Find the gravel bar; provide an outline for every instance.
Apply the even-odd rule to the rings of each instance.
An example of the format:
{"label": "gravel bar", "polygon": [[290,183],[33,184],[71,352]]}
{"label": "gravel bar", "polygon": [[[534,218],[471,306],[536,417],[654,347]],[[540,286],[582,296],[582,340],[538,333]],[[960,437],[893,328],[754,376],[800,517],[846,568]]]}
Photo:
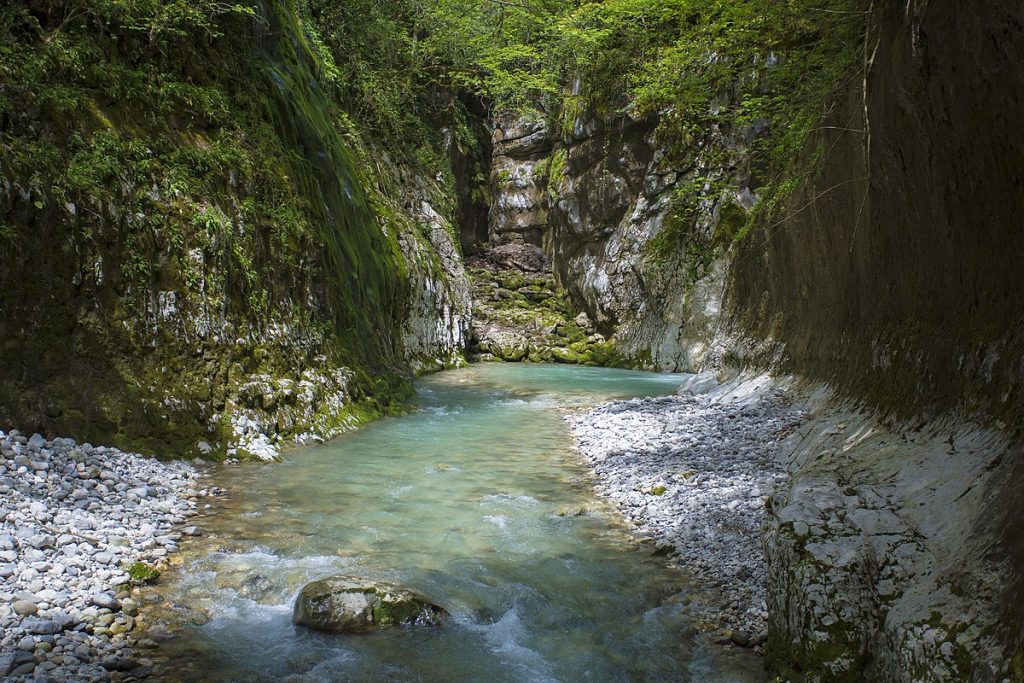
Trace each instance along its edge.
{"label": "gravel bar", "polygon": [[722,629],[733,643],[760,648],[767,639],[766,586],[767,572],[761,542],[766,498],[787,476],[775,453],[778,443],[798,427],[806,415],[790,407],[779,389],[749,395],[741,401],[726,402],[709,395],[648,398],[610,403],[568,418],[581,454],[597,478],[596,492],[613,500],[630,522],[642,533],[654,538],[660,551],[673,556],[713,598],[701,606],[705,618]]}
{"label": "gravel bar", "polygon": [[138,613],[143,599],[127,571],[136,562],[135,570],[162,568],[184,535],[198,535],[198,528],[180,526],[201,507],[203,497],[220,491],[202,488],[200,471],[186,462],[164,462],[111,448],[95,447],[64,438],[48,440],[38,434],[27,437],[15,430],[0,433],[0,677],[5,680],[58,681],[138,680],[148,677],[153,663],[138,653],[154,645],[134,635],[145,619]]}

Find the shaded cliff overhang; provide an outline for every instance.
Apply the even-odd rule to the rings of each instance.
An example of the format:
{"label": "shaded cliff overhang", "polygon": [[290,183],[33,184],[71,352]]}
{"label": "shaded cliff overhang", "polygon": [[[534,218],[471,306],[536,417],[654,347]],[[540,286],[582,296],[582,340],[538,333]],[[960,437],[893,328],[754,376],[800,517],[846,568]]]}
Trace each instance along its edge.
{"label": "shaded cliff overhang", "polygon": [[[877,5],[867,46],[866,77],[843,94],[813,144],[828,148],[820,175],[794,195],[783,213],[764,222],[739,245],[730,279],[729,301],[736,333],[784,345],[782,368],[823,380],[878,407],[904,416],[965,410],[1014,431],[1024,426],[1024,309],[1024,190],[1019,169],[1024,168],[1024,74],[1018,67],[1024,57],[1024,8],[991,1],[969,3],[904,3],[893,0]],[[767,363],[766,352],[733,356],[742,363]]]}

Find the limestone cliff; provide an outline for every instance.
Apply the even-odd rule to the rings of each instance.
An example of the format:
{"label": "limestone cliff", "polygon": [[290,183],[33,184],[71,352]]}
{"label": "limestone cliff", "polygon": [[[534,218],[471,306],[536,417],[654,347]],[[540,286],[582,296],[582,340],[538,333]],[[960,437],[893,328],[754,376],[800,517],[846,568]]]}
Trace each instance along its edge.
{"label": "limestone cliff", "polygon": [[[494,198],[490,220],[492,242],[519,241],[543,245],[555,275],[574,303],[612,344],[619,361],[650,369],[688,371],[699,369],[718,329],[727,263],[721,247],[731,242],[739,218],[755,201],[741,169],[748,131],[709,130],[705,141],[670,159],[657,139],[655,118],[637,120],[626,115],[609,118],[581,112],[564,132],[556,133],[540,123],[500,117],[495,124],[492,181]],[[679,193],[690,186],[701,199],[694,215],[681,218],[676,214]],[[713,191],[703,187],[725,178],[743,191]],[[723,152],[730,161],[723,164],[720,155],[705,154],[708,148]]]}
{"label": "limestone cliff", "polygon": [[488,239],[495,244],[520,242],[540,246],[547,227],[546,187],[552,141],[543,122],[521,119],[506,113],[493,123],[492,145],[493,145],[490,180],[493,199],[488,218]]}
{"label": "limestone cliff", "polygon": [[[725,196],[709,196],[694,219],[682,221],[673,214],[677,188],[694,180],[729,174],[732,170],[704,164],[700,152],[692,149],[684,162],[667,160],[655,137],[656,121],[624,117],[608,120],[580,116],[553,156],[549,185],[551,203],[547,243],[558,278],[604,334],[613,339],[618,350],[637,365],[662,370],[691,371],[699,367],[719,322],[724,263],[707,248],[730,228],[727,222],[719,219],[735,199]],[[715,132],[709,144],[741,147]]]}
{"label": "limestone cliff", "polygon": [[1023,585],[1019,503],[1024,343],[1020,295],[1024,288],[1024,200],[1018,175],[1024,148],[1020,100],[1024,82],[1016,65],[1024,55],[1024,9],[987,1],[975,3],[877,2],[868,40],[866,75],[851,86],[819,134],[828,151],[820,175],[793,198],[782,218],[761,225],[737,245],[728,277],[729,332],[718,340],[727,366],[770,367],[828,384],[830,394],[807,398],[816,416],[790,447],[790,481],[773,496],[765,545],[770,569],[770,664],[778,671],[805,680],[1021,680],[1022,617],[1019,605]]}
{"label": "limestone cliff", "polygon": [[[171,456],[211,453],[271,457],[281,445],[335,434],[384,409],[405,394],[412,373],[461,361],[468,328],[469,298],[445,187],[419,178],[380,156],[346,119],[324,76],[332,60],[310,20],[288,0],[249,10],[218,6],[180,18],[172,32],[141,35],[131,9],[112,4],[105,25],[90,12],[63,20],[40,3],[15,3],[5,33],[5,50],[22,50],[25,62],[47,51],[78,51],[78,65],[56,57],[52,70],[19,72],[3,85],[0,220],[0,423]],[[140,79],[135,89],[123,90],[128,78]],[[51,30],[62,40],[45,41]]]}

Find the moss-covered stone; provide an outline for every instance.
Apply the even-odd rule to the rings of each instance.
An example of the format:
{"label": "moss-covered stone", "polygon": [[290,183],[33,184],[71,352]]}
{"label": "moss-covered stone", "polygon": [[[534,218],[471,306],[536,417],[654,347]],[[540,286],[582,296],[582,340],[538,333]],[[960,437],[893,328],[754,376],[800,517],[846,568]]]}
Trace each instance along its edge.
{"label": "moss-covered stone", "polygon": [[338,633],[364,633],[398,627],[437,625],[447,616],[447,612],[424,597],[408,590],[389,584],[340,575],[326,578],[308,584],[301,590],[296,602],[293,615],[293,623],[316,630]]}
{"label": "moss-covered stone", "polygon": [[141,561],[132,564],[127,567],[126,572],[134,583],[141,584],[146,584],[155,582],[160,576],[160,572],[153,566]]}

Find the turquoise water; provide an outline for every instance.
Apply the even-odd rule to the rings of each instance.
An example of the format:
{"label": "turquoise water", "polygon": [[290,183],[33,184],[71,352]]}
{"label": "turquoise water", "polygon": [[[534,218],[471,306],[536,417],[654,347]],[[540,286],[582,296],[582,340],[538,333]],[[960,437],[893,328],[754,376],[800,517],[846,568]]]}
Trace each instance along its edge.
{"label": "turquoise water", "polygon": [[[188,548],[189,558],[162,591],[170,607],[154,612],[177,634],[161,646],[181,680],[298,681],[758,681],[760,661],[743,651],[708,644],[687,621],[679,602],[687,592],[686,578],[632,539],[613,510],[595,498],[586,472],[574,454],[564,416],[567,410],[609,399],[672,393],[682,377],[604,369],[520,364],[484,364],[434,375],[419,382],[414,408],[408,415],[386,418],[321,446],[293,453],[282,464],[224,467],[214,482],[232,492],[203,523],[208,535]],[[353,636],[318,634],[290,624],[293,600],[303,583],[336,572],[393,582],[419,591],[450,611],[453,619],[443,627]]]}

